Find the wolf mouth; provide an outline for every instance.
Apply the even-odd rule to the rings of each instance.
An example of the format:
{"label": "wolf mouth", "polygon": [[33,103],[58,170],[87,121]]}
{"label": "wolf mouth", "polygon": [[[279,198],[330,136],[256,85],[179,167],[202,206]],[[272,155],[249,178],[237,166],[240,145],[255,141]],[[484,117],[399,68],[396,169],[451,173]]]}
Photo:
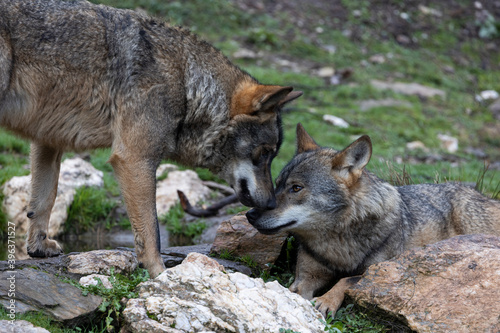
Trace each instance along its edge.
{"label": "wolf mouth", "polygon": [[274,228],[266,228],[268,229],[257,228],[258,231],[263,234],[269,235],[274,234],[278,232],[282,229],[297,223],[297,221],[296,220],[292,220],[292,221]]}

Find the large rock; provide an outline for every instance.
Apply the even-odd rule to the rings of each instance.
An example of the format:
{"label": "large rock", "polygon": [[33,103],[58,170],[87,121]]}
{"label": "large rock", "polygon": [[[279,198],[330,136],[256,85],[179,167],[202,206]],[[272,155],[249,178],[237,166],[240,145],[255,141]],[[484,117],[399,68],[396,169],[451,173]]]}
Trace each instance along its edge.
{"label": "large rock", "polygon": [[[68,207],[71,205],[77,188],[84,186],[103,186],[103,173],[95,168],[89,163],[78,157],[70,159],[67,159],[62,163],[59,176],[57,196],[51,214],[49,225],[49,237],[54,237],[63,232],[63,225],[67,218]],[[27,208],[31,193],[31,175],[14,178],[5,183],[3,190],[4,196],[3,207],[9,221],[16,222],[16,237],[26,235],[30,221],[27,217]]]}
{"label": "large rock", "polygon": [[91,295],[83,296],[81,290],[67,283],[65,283],[59,278],[53,275],[30,268],[21,270],[0,272],[0,303],[6,310],[8,314],[12,312],[18,314],[30,311],[40,311],[52,317],[56,320],[71,326],[80,324],[84,321],[91,319],[92,315],[98,308],[102,300],[99,296]]}
{"label": "large rock", "polygon": [[384,262],[371,266],[356,285],[345,293],[356,302],[368,308],[375,307],[390,315],[404,320],[412,330],[422,332],[500,332],[500,321],[499,317],[500,303],[500,238],[495,236],[477,235],[465,235],[442,241],[435,244],[407,251],[393,260]]}
{"label": "large rock", "polygon": [[201,254],[190,253],[181,265],[168,269],[156,278],[139,285],[139,298],[129,300],[123,314],[126,323],[133,332],[248,332],[278,332],[280,328],[291,329],[302,332],[321,332],[325,326],[320,323],[322,316],[312,307],[311,303],[275,282],[264,283],[261,279],[253,279],[241,273],[226,273],[223,267],[214,260]]}
{"label": "large rock", "polygon": [[135,255],[132,251],[110,250],[94,250],[96,251],[85,252],[72,255],[68,255],[67,272],[82,275],[99,274],[110,275],[112,267],[114,269],[114,273],[128,274],[132,272],[136,269],[138,263]]}
{"label": "large rock", "polygon": [[178,190],[183,192],[191,203],[195,204],[201,200],[207,200],[211,192],[209,188],[203,184],[197,173],[191,170],[179,171],[175,170],[168,172],[168,178],[157,182],[156,199],[158,217],[168,212],[172,206],[179,202],[177,191]]}
{"label": "large rock", "polygon": [[279,256],[283,245],[288,235],[285,231],[274,235],[265,235],[260,233],[249,223],[243,212],[234,216],[230,219],[221,223],[217,231],[217,234],[211,248],[211,253],[218,254],[222,253],[224,250],[230,252],[233,256],[238,257],[249,255],[262,268],[266,268],[268,263],[274,263]]}

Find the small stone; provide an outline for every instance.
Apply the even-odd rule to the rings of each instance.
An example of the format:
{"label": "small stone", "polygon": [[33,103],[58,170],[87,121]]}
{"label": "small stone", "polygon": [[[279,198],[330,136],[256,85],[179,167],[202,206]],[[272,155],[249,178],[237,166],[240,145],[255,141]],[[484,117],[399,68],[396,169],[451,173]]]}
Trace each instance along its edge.
{"label": "small stone", "polygon": [[233,57],[237,59],[256,59],[257,57],[257,53],[249,49],[242,48],[237,51],[233,53]]}
{"label": "small stone", "polygon": [[442,134],[438,134],[438,139],[440,140],[441,144],[441,148],[445,149],[447,152],[451,153],[455,153],[458,149],[458,139],[451,136]]}
{"label": "small stone", "polygon": [[322,77],[330,77],[334,75],[335,73],[335,69],[332,67],[321,67],[317,72],[317,76]]}
{"label": "small stone", "polygon": [[377,55],[372,55],[369,59],[370,62],[374,64],[381,64],[385,63],[386,59],[384,55],[380,54],[375,54]]}
{"label": "small stone", "polygon": [[344,128],[348,128],[349,126],[349,125],[346,121],[341,118],[331,115],[324,115],[323,118],[324,121],[333,125],[337,127]]}
{"label": "small stone", "polygon": [[423,151],[428,152],[429,150],[425,145],[423,142],[419,141],[411,141],[413,142],[409,142],[406,144],[406,148],[411,151],[419,149]]}
{"label": "small stone", "polygon": [[98,280],[99,278],[102,283],[103,287],[107,289],[112,289],[113,287],[110,281],[109,280],[109,276],[100,274],[90,274],[92,275],[85,276],[81,278],[80,277],[79,283],[80,285],[85,286],[93,285],[96,286],[99,284]]}

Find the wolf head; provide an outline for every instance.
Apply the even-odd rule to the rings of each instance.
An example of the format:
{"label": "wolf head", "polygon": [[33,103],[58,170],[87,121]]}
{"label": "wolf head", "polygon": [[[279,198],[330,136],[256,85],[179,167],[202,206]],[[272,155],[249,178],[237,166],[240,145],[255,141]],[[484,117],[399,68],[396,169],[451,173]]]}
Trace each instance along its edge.
{"label": "wolf head", "polygon": [[326,220],[338,221],[337,227],[342,228],[341,221],[346,220],[346,214],[353,214],[350,198],[355,195],[365,168],[371,157],[372,149],[370,138],[366,135],[361,137],[342,151],[319,147],[304,129],[301,124],[297,124],[297,151],[295,156],[284,168],[277,179],[276,188],[277,208],[265,210],[254,208],[246,214],[250,223],[262,233],[270,234],[285,230],[301,235],[307,236],[308,233],[318,233],[324,228],[321,224]]}
{"label": "wolf head", "polygon": [[280,110],[283,105],[301,96],[302,92],[292,92],[293,88],[270,85],[263,85],[252,82],[245,82],[236,88],[231,100],[230,117],[230,125],[231,131],[227,136],[223,151],[228,156],[220,173],[234,189],[241,203],[247,206],[265,209],[271,209],[276,207],[276,202],[271,174],[271,162],[277,154],[282,142],[282,134]]}

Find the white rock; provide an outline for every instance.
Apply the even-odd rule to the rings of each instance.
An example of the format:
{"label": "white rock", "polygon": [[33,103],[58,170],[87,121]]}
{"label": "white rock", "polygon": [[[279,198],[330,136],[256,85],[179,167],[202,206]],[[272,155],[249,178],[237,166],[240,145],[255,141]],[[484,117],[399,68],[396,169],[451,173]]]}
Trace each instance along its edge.
{"label": "white rock", "polygon": [[500,97],[499,93],[494,90],[484,90],[486,91],[481,91],[480,94],[476,95],[476,100],[480,102],[486,100],[494,100],[499,98]]}
{"label": "white rock", "polygon": [[157,190],[156,194],[157,212],[158,216],[167,213],[173,205],[174,206],[178,201],[178,197],[177,190],[181,190],[187,197],[190,202],[194,204],[202,200],[208,199],[211,192],[209,188],[203,184],[201,180],[195,172],[191,170],[187,170],[183,171],[172,171],[168,173],[168,177],[161,181],[157,182]]}
{"label": "white rock", "polygon": [[[168,328],[175,327],[176,332],[204,332],[208,331],[247,332],[278,332],[280,328],[289,328],[303,333],[312,332],[323,332],[324,326],[320,321],[322,317],[307,300],[283,287],[276,282],[265,283],[260,279],[254,279],[240,273],[226,273],[223,267],[212,259],[198,253],[190,253],[182,264],[166,270],[155,279],[139,284],[139,298],[129,300],[123,313],[126,322],[134,331],[141,327],[145,331],[151,330],[155,327],[159,332],[167,332]],[[152,315],[159,320],[152,320],[147,314]]]}
{"label": "white rock", "polygon": [[426,152],[430,151],[429,150],[425,145],[423,142],[419,141],[411,141],[413,142],[408,142],[405,147],[411,151],[418,149],[422,150]]}
{"label": "white rock", "polygon": [[369,59],[370,62],[374,64],[381,64],[385,63],[386,59],[384,55],[380,54],[374,54],[376,55],[372,55]]}
{"label": "white rock", "polygon": [[[77,188],[83,186],[103,186],[103,173],[95,168],[89,163],[78,157],[70,159],[67,159],[61,164],[57,194],[54,205],[52,209],[49,225],[49,237],[53,237],[58,235],[64,230],[63,225],[67,218],[67,211],[73,200]],[[27,233],[29,222],[27,215],[27,209],[31,193],[31,175],[28,176],[14,177],[4,184],[3,191],[4,194],[3,207],[9,221],[16,223],[17,238]]]}
{"label": "white rock", "polygon": [[253,59],[257,58],[257,53],[252,50],[243,48],[240,48],[239,50],[233,53],[233,57],[237,59]]}
{"label": "white rock", "polygon": [[317,76],[322,77],[330,77],[334,75],[335,73],[335,69],[332,67],[323,67],[317,70]]}
{"label": "white rock", "polygon": [[420,84],[416,83],[390,82],[385,82],[377,80],[371,80],[370,82],[373,87],[380,90],[391,90],[398,93],[409,95],[416,95],[424,97],[429,97],[440,96],[445,99],[446,93],[442,90],[435,88],[424,86]]}
{"label": "white rock", "polygon": [[109,280],[109,276],[100,274],[93,274],[85,276],[84,276],[80,278],[79,283],[80,285],[85,286],[93,285],[97,286],[98,284],[98,280],[99,278],[102,283],[104,288],[110,289],[114,288]]}
{"label": "white rock", "polygon": [[442,16],[442,12],[436,9],[429,7],[427,7],[423,5],[419,5],[418,8],[422,14],[426,15],[430,15],[438,17],[440,17]]}
{"label": "white rock", "polygon": [[441,143],[441,147],[450,153],[455,153],[458,149],[458,139],[450,136],[442,134],[438,134],[438,139],[439,139]]}
{"label": "white rock", "polygon": [[335,126],[343,128],[348,128],[349,126],[349,125],[346,121],[341,118],[331,115],[324,115],[323,118],[323,120]]}
{"label": "white rock", "polygon": [[68,272],[83,275],[100,274],[111,275],[111,268],[113,268],[115,273],[131,273],[136,269],[138,262],[133,252],[117,250],[96,250],[94,251],[90,251],[68,256],[69,262],[67,266]]}
{"label": "white rock", "polygon": [[0,332],[11,333],[51,333],[44,328],[35,326],[31,323],[25,320],[19,320],[0,320]]}

